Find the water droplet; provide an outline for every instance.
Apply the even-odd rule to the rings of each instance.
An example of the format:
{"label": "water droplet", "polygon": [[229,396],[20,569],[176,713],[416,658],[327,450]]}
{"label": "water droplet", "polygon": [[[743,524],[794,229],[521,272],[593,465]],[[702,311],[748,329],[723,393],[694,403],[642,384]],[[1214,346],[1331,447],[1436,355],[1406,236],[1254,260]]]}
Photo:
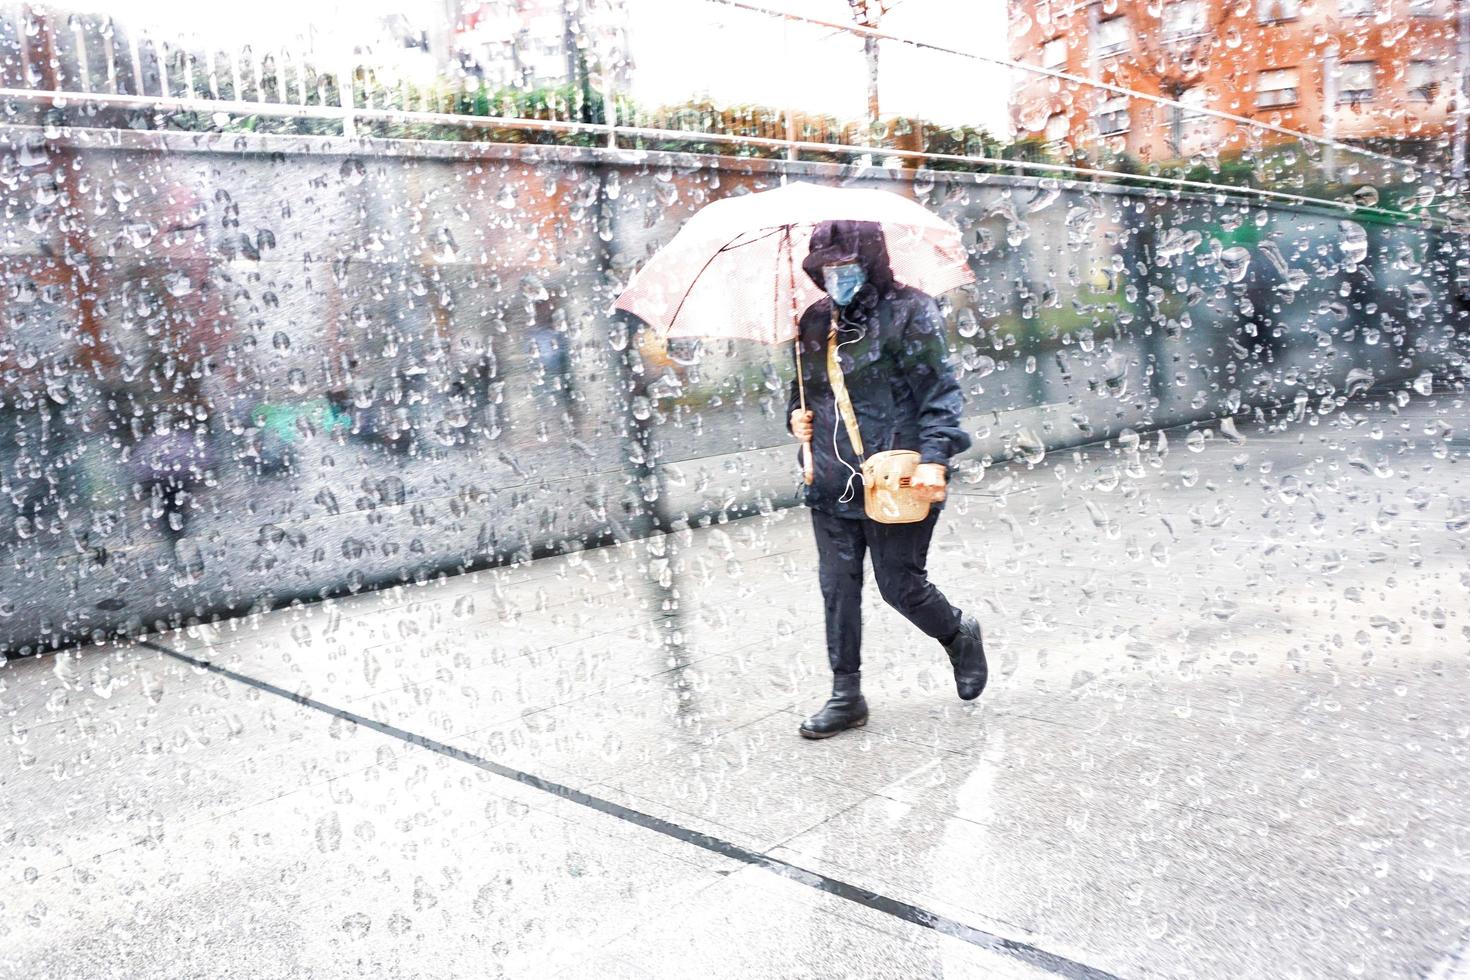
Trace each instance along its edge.
{"label": "water droplet", "polygon": [[342,921],[341,928],[350,938],[360,940],[367,936],[371,927],[371,920],[367,914],[359,912],[347,915]]}
{"label": "water droplet", "polygon": [[1355,266],[1363,262],[1366,257],[1368,249],[1368,238],[1364,229],[1356,223],[1344,220],[1339,223],[1339,247],[1343,255],[1343,260],[1346,264]]}
{"label": "water droplet", "polygon": [[1348,373],[1345,380],[1345,391],[1349,397],[1361,395],[1371,388],[1374,382],[1374,375],[1370,370],[1363,368],[1353,368]]}
{"label": "water droplet", "polygon": [[1414,281],[1408,283],[1404,288],[1408,306],[1408,312],[1410,316],[1419,316],[1425,308],[1432,302],[1433,296],[1428,286],[1424,282]]}
{"label": "water droplet", "polygon": [[1228,281],[1233,283],[1243,281],[1248,271],[1251,257],[1249,252],[1246,248],[1239,246],[1232,246],[1223,250],[1220,256],[1220,264],[1226,275]]}
{"label": "water droplet", "polygon": [[342,834],[339,817],[337,811],[330,811],[318,819],[315,830],[315,839],[318,850],[325,853],[340,849]]}
{"label": "water droplet", "polygon": [[927,197],[934,191],[936,176],[933,170],[923,167],[915,169],[912,180],[912,188],[916,197],[922,199]]}
{"label": "water droplet", "polygon": [[1029,429],[1022,429],[1015,434],[1014,445],[1016,454],[1030,466],[1036,466],[1044,460],[1047,451],[1043,440],[1033,431]]}

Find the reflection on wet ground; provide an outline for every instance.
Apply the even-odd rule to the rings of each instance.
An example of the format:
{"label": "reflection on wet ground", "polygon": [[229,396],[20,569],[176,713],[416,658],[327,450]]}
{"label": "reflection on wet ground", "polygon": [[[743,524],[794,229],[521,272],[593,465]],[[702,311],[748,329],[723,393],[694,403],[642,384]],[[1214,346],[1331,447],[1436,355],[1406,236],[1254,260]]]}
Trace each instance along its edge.
{"label": "reflection on wet ground", "polygon": [[[930,562],[936,583],[982,615],[993,659],[993,685],[973,706],[956,701],[943,656],[871,593],[867,613],[868,729],[815,745],[795,736],[799,718],[826,694],[820,613],[807,515],[799,510],[156,637],[149,641],[252,679],[244,684],[133,643],[8,663],[0,674],[0,708],[10,724],[0,803],[2,972],[23,977],[103,974],[717,976],[1027,976],[1092,969],[1124,976],[1450,976],[1466,965],[1470,832],[1464,692],[1470,663],[1464,447],[1442,425],[1464,417],[1462,399],[1442,394],[1394,410],[1345,412],[1316,426],[1141,437],[1135,452],[1083,448],[992,471],[951,501]],[[628,810],[792,866],[1057,957],[1046,961],[954,937],[622,818]],[[606,813],[299,702],[305,698],[606,801]]]}

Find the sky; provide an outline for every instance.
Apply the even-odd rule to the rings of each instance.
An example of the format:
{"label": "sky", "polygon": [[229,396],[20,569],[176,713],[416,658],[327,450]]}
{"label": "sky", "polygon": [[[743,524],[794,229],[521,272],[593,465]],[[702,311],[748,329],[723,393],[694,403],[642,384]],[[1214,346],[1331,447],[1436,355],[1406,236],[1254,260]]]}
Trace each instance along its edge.
{"label": "sky", "polygon": [[[670,104],[701,95],[722,104],[756,103],[861,119],[866,110],[866,76],[861,40],[855,36],[732,9],[709,0],[626,0],[634,67],[632,95],[644,104]],[[444,16],[445,4],[436,0],[253,0],[245,4],[200,3],[196,0],[102,0],[91,8],[125,23],[157,26],[161,31],[260,46],[299,42],[314,27],[315,45],[346,43],[354,25],[380,14],[401,13],[416,21]],[[969,60],[885,42],[880,55],[880,100],[883,113],[915,116],[946,125],[982,125],[1000,134],[1007,132],[1007,72]],[[1006,18],[1004,0],[899,0],[881,24],[885,32],[993,56],[1005,56]],[[758,0],[764,6],[836,22],[849,22],[848,0]]]}
{"label": "sky", "polygon": [[[862,41],[856,36],[737,10],[706,0],[678,0],[679,17],[671,16],[672,0],[628,0],[635,72],[633,87],[640,102],[675,102],[690,95],[707,95],[718,103],[755,102],[779,107],[789,100],[799,108],[861,119],[866,111],[866,72]],[[1007,133],[1008,76],[1004,69],[885,41],[880,52],[880,101],[882,113],[916,116],[947,125],[982,125],[999,134]],[[884,32],[994,57],[1005,57],[1007,25],[1004,0],[904,0],[892,8],[881,25]],[[756,0],[759,5],[834,22],[849,22],[847,0]]]}

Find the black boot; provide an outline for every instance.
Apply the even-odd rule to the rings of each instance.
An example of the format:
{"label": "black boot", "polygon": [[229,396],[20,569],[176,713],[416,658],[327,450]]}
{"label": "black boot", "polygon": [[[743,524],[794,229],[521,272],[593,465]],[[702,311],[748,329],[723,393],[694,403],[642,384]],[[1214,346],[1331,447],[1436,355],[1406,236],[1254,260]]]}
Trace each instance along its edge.
{"label": "black boot", "polygon": [[980,627],[977,620],[970,614],[963,614],[959,631],[945,647],[953,667],[958,696],[965,701],[973,700],[979,696],[986,684],[988,673]]}
{"label": "black boot", "polygon": [[868,722],[868,708],[860,689],[860,673],[834,674],[832,696],[821,710],[803,722],[799,731],[802,736],[809,739],[822,739],[831,737],[849,728],[861,727]]}

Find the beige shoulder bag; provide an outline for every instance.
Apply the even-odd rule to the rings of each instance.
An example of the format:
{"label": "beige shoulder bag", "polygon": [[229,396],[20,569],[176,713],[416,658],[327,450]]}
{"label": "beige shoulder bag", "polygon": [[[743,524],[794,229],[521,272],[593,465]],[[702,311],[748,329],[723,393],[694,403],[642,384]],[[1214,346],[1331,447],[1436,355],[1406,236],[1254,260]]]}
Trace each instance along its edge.
{"label": "beige shoulder bag", "polygon": [[920,462],[920,453],[910,450],[891,450],[877,453],[866,458],[860,432],[837,355],[836,329],[834,324],[827,346],[827,370],[835,400],[852,445],[859,456],[864,488],[864,507],[866,516],[876,522],[888,524],[914,523],[924,520],[930,513],[930,502],[917,496],[911,489],[911,482],[915,469]]}

